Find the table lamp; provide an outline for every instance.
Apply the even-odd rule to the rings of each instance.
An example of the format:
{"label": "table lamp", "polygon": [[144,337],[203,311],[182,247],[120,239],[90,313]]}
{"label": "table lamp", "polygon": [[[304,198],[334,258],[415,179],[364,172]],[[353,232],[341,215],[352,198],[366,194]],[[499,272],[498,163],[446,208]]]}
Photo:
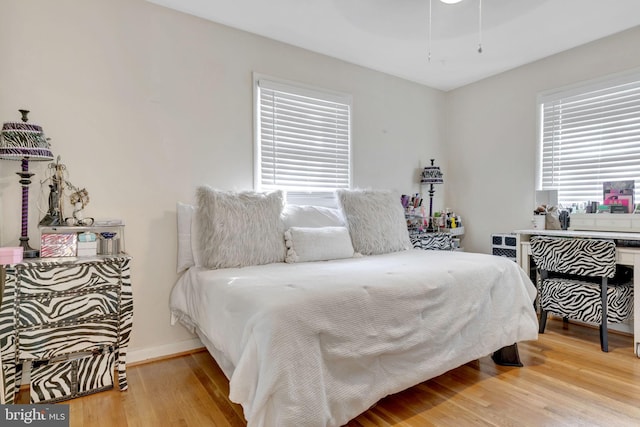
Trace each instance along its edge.
{"label": "table lamp", "polygon": [[28,241],[28,194],[30,179],[34,174],[29,172],[28,167],[29,161],[52,161],[54,157],[50,149],[50,145],[43,132],[42,127],[31,123],[27,123],[29,110],[18,110],[22,115],[22,122],[5,122],[0,133],[0,159],[21,161],[21,171],[16,173],[20,176],[19,182],[22,186],[22,211],[20,245],[24,250],[23,258],[34,258],[39,256],[39,251],[30,247]]}
{"label": "table lamp", "polygon": [[437,228],[433,222],[433,197],[435,192],[434,188],[434,184],[444,184],[443,175],[440,170],[439,166],[434,166],[434,159],[431,159],[431,165],[424,168],[422,172],[421,177],[420,184],[430,184],[429,193],[430,202],[429,207],[429,222],[427,230],[429,232],[433,232],[437,230]]}

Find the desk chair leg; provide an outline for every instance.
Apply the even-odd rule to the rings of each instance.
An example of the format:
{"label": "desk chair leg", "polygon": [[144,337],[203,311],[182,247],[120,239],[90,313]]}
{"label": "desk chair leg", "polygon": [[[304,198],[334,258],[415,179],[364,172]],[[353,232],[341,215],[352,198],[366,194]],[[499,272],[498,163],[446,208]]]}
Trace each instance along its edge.
{"label": "desk chair leg", "polygon": [[546,327],[547,315],[548,314],[546,310],[541,309],[540,315],[539,326],[539,333],[544,333],[545,327]]}
{"label": "desk chair leg", "polygon": [[600,330],[601,350],[604,352],[608,352],[608,342],[607,331],[607,327],[606,323],[604,323],[600,325]]}
{"label": "desk chair leg", "polygon": [[608,336],[607,325],[608,321],[607,308],[607,294],[608,282],[606,278],[603,278],[601,285],[601,294],[602,314],[602,318],[600,328],[600,334],[601,350],[604,352],[608,352]]}

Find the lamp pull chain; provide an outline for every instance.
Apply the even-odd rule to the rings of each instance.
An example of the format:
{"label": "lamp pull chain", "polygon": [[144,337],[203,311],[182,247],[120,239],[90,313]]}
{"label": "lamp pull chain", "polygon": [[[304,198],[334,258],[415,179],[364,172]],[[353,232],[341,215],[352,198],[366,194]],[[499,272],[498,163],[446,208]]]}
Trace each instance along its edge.
{"label": "lamp pull chain", "polygon": [[430,64],[431,58],[431,52],[432,32],[432,0],[429,0],[429,10],[428,19],[429,23],[428,24],[428,61]]}
{"label": "lamp pull chain", "polygon": [[479,18],[478,22],[479,32],[478,53],[482,53],[482,4],[482,0],[479,0]]}

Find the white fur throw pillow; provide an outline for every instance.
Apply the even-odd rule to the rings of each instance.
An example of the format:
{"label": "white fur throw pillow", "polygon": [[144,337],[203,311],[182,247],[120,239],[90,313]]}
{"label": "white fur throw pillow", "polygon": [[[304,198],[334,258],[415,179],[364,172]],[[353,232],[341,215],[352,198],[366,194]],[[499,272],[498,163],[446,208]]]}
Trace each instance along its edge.
{"label": "white fur throw pillow", "polygon": [[354,251],[349,233],[346,227],[330,227],[291,227],[285,233],[285,241],[287,249],[287,255],[285,261],[288,263],[318,261],[323,261],[337,259],[350,258],[354,256]]}
{"label": "white fur throw pillow", "polygon": [[337,190],[336,194],[339,204],[343,211],[349,230],[354,250],[364,255],[371,255],[395,252],[412,248],[399,194],[385,190]]}
{"label": "white fur throw pillow", "polygon": [[216,190],[203,186],[196,190],[197,206],[196,220],[198,224],[201,261],[202,266],[208,268],[222,268],[258,265],[284,261],[285,255],[284,228],[280,217],[283,206],[283,198],[281,190],[271,193],[241,192],[228,192]]}

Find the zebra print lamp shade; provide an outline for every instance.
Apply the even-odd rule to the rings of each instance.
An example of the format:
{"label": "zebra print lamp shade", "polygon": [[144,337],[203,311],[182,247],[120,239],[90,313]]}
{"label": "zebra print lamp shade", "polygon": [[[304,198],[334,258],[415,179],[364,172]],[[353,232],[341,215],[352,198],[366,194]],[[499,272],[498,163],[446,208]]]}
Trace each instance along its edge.
{"label": "zebra print lamp shade", "polygon": [[444,184],[443,175],[439,166],[435,166],[434,163],[435,159],[431,159],[431,165],[424,167],[423,171],[422,171],[420,183],[423,184]]}
{"label": "zebra print lamp shade", "polygon": [[29,160],[36,161],[52,161],[54,157],[50,149],[50,145],[43,132],[42,127],[31,123],[27,123],[29,110],[19,110],[22,115],[22,122],[5,122],[0,133],[0,159],[11,160],[18,160],[22,161],[21,171],[17,172],[22,186],[22,215],[20,244],[24,249],[24,258],[31,258],[38,257],[39,251],[31,248],[28,243],[28,187],[34,174],[29,172],[28,167]]}
{"label": "zebra print lamp shade", "polygon": [[0,133],[0,158],[10,160],[21,160],[25,159],[39,161],[48,161],[55,158],[50,150],[50,145],[44,134],[41,126],[27,122],[29,110],[19,110],[22,115],[22,122],[5,122]]}

